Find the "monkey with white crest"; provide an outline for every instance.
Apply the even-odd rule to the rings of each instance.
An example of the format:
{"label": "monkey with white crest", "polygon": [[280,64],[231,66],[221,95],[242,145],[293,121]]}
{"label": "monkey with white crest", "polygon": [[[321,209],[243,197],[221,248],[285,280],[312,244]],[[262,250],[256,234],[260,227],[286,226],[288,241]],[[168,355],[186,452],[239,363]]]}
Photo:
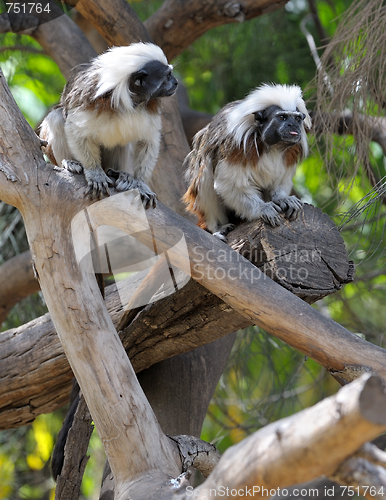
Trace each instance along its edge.
{"label": "monkey with white crest", "polygon": [[241,220],[251,221],[260,218],[273,226],[281,224],[281,214],[290,219],[295,218],[302,206],[301,200],[291,195],[292,181],[298,162],[308,154],[308,146],[306,133],[311,127],[311,119],[305,105],[300,87],[294,85],[264,85],[251,92],[245,99],[230,103],[218,112],[210,123],[197,133],[193,141],[193,147],[185,161],[189,186],[184,198],[188,210],[196,214],[199,220],[198,225],[224,240],[234,221]]}
{"label": "monkey with white crest", "polygon": [[[151,43],[136,43],[129,46],[115,47],[96,57],[89,63],[75,67],[64,89],[59,105],[50,112],[42,123],[40,137],[48,143],[43,150],[53,164],[65,167],[75,173],[84,172],[90,194],[97,197],[109,194],[109,186],[114,185],[119,190],[138,189],[145,207],[155,206],[156,196],[148,186],[159,153],[161,133],[161,98],[173,95],[178,84],[161,48]],[[127,163],[132,163],[133,176],[127,173]],[[107,168],[120,171],[119,174]]]}

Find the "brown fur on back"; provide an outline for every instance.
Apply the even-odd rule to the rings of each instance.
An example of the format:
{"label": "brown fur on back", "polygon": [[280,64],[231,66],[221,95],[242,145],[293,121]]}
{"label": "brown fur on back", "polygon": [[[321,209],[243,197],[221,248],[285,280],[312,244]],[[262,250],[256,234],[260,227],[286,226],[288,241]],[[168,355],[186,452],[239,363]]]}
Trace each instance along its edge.
{"label": "brown fur on back", "polygon": [[227,139],[219,148],[219,153],[222,158],[226,158],[229,163],[239,164],[245,167],[249,164],[254,164],[257,166],[260,157],[264,152],[262,147],[254,141],[253,137],[250,137],[246,144],[245,148],[240,146],[236,145],[232,139]]}
{"label": "brown fur on back", "polygon": [[187,206],[186,210],[196,215],[198,218],[197,226],[201,227],[203,229],[208,229],[205,220],[205,214],[197,209],[196,202],[197,194],[198,192],[196,183],[192,183],[189,187],[187,191],[184,195],[182,199]]}
{"label": "brown fur on back", "polygon": [[54,155],[52,146],[48,141],[48,131],[45,126],[44,121],[40,130],[40,138],[48,143],[46,146],[42,146],[42,148],[41,148],[43,152],[48,158],[51,163],[57,166],[58,166],[58,163]]}
{"label": "brown fur on back", "polygon": [[48,146],[43,146],[42,149],[43,153],[47,156],[51,164],[58,166],[57,160],[56,159],[53,153],[53,150],[50,144],[46,145]]}
{"label": "brown fur on back", "polygon": [[111,101],[112,101],[112,93],[111,93],[100,96],[91,103],[89,105],[90,110],[94,109],[96,112],[98,116],[102,113],[107,112],[114,112]]}

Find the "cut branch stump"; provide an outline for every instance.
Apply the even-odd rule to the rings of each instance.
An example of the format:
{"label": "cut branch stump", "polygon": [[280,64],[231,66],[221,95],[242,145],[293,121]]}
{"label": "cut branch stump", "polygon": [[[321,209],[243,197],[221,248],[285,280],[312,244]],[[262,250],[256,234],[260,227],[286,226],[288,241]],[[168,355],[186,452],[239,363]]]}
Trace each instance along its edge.
{"label": "cut branch stump", "polygon": [[353,262],[348,259],[344,243],[338,229],[330,218],[319,209],[311,205],[305,204],[297,219],[293,221],[289,221],[283,217],[283,224],[273,227],[260,220],[241,224],[234,229],[228,236],[228,245],[250,261],[268,276],[282,286],[307,302],[312,303],[341,289],[343,285],[353,280],[355,270]]}

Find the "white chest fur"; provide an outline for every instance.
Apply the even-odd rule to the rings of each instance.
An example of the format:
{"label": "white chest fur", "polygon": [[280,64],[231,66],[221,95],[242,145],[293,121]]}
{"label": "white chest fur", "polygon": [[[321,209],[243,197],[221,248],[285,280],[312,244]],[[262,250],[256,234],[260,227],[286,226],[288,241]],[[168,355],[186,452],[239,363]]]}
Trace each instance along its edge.
{"label": "white chest fur", "polygon": [[157,135],[161,125],[161,117],[157,114],[151,114],[141,108],[140,110],[135,110],[130,113],[118,113],[104,112],[98,113],[90,111],[84,111],[76,110],[71,112],[67,119],[67,123],[71,123],[76,126],[81,136],[83,131],[97,143],[103,143],[104,147],[111,148],[120,145],[125,145],[131,142],[135,142],[143,140],[147,141],[149,137]]}
{"label": "white chest fur", "polygon": [[296,166],[288,168],[286,165],[283,157],[284,153],[282,149],[272,148],[273,149],[260,157],[258,162],[246,165],[234,163],[229,163],[226,161],[219,162],[215,171],[214,182],[216,191],[219,184],[226,185],[231,192],[233,186],[235,189],[248,190],[251,188],[258,188],[258,190],[264,190],[273,191],[284,183],[287,184],[292,178],[295,172]]}
{"label": "white chest fur", "polygon": [[272,148],[270,151],[262,155],[259,160],[257,165],[249,165],[246,169],[246,175],[255,183],[260,187],[264,189],[274,189],[276,186],[281,184],[283,180],[288,174],[288,168],[285,164],[284,157],[283,159],[284,153],[282,149]]}

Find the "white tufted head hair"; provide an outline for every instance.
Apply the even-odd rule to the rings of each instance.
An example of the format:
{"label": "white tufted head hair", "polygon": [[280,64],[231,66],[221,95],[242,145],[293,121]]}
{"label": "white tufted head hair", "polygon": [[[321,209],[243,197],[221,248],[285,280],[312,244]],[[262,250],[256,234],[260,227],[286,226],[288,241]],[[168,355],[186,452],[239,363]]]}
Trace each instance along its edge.
{"label": "white tufted head hair", "polygon": [[166,57],[161,48],[151,43],[143,43],[141,42],[132,44],[128,46],[114,47],[110,49],[93,60],[92,64],[93,72],[98,78],[97,90],[95,96],[97,98],[112,90],[112,105],[115,109],[121,106],[128,110],[133,110],[133,104],[128,85],[128,81],[131,75],[140,69],[147,63],[156,60],[168,66]]}
{"label": "white tufted head hair", "polygon": [[[250,135],[253,133],[255,120],[253,113],[264,110],[272,105],[276,105],[287,111],[301,111],[305,116],[303,126],[307,131],[312,127],[311,119],[302,96],[302,91],[300,87],[296,85],[264,84],[253,91],[244,99],[236,104],[231,110],[227,118],[227,132],[233,135],[238,146],[243,143],[245,145]],[[308,149],[306,135],[304,132],[302,140],[302,144],[305,155]]]}

